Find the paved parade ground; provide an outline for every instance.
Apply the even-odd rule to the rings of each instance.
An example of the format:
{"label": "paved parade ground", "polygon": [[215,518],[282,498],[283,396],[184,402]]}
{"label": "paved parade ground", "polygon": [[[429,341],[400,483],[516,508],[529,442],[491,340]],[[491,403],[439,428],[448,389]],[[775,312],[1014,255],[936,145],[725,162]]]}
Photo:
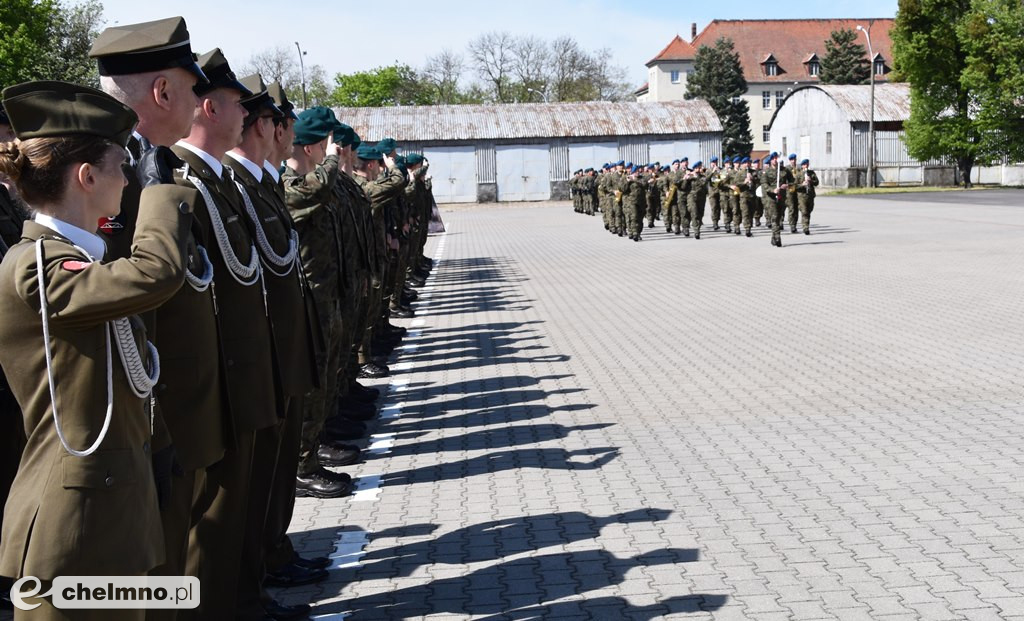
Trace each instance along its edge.
{"label": "paved parade ground", "polygon": [[640,244],[606,233],[599,217],[574,214],[570,202],[443,209],[448,232],[427,245],[438,261],[396,358],[367,458],[349,471],[361,486],[355,497],[332,500],[299,499],[291,531],[303,555],[334,555],[330,581],[280,593],[288,604],[315,600],[314,619],[624,619],[809,620],[1024,619],[1024,208],[1024,191],[1006,191],[818,198],[811,236],[783,234],[784,248],[773,248],[763,227],[750,239],[709,230],[700,241],[646,229]]}

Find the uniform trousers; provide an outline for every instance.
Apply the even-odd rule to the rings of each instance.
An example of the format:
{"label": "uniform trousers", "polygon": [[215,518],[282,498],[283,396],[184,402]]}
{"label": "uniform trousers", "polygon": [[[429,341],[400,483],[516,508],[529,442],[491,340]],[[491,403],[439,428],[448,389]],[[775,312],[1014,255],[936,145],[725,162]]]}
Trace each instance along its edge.
{"label": "uniform trousers", "polygon": [[201,604],[196,610],[179,610],[178,619],[217,621],[234,618],[238,585],[238,570],[241,559],[247,518],[249,489],[252,470],[255,432],[247,431],[235,435],[235,446],[226,451],[223,458],[203,471],[196,471],[195,492],[193,499],[193,525],[189,538],[189,550],[185,574],[198,577],[201,584]]}
{"label": "uniform trousers", "polygon": [[707,202],[711,212],[712,225],[716,228],[718,227],[721,219],[721,208],[717,191],[711,191],[708,196]]}
{"label": "uniform trousers", "polygon": [[[798,205],[801,217],[801,223],[803,231],[809,231],[811,214],[813,212],[815,196],[804,193],[797,193]],[[796,227],[796,222],[794,218],[792,221],[793,222],[792,226]]]}
{"label": "uniform trousers", "polygon": [[[165,562],[147,574],[151,576],[184,576],[188,564],[189,534],[194,524],[192,507],[195,493],[196,481],[205,479],[205,468],[198,472],[194,470],[187,471],[180,477],[174,477],[172,481],[171,494],[160,514],[163,530],[165,550]],[[175,609],[151,609],[146,611],[145,617],[147,621],[175,621],[179,611]]]}
{"label": "uniform trousers", "polygon": [[799,207],[799,199],[803,198],[804,194],[799,192],[795,193],[787,193],[786,202],[788,213],[788,222],[791,228],[796,228],[798,220],[797,215]]}
{"label": "uniform trousers", "polygon": [[293,545],[287,533],[293,514],[296,495],[295,479],[297,474],[305,397],[293,397],[287,400],[286,410],[287,414],[281,429],[281,446],[277,463],[265,530],[264,543],[267,572],[278,571],[292,562],[295,554]]}
{"label": "uniform trousers", "polygon": [[308,476],[318,471],[320,466],[317,454],[320,444],[320,439],[326,419],[334,414],[336,410],[338,386],[338,377],[343,357],[347,352],[342,350],[343,336],[343,323],[339,304],[336,300],[317,297],[317,305],[321,310],[322,331],[324,338],[324,351],[317,356],[317,367],[321,374],[319,378],[320,387],[310,392],[304,400],[297,474],[301,476]]}
{"label": "uniform trousers", "polygon": [[688,199],[688,211],[689,221],[696,232],[700,232],[705,209],[705,198],[696,193],[691,192]]}

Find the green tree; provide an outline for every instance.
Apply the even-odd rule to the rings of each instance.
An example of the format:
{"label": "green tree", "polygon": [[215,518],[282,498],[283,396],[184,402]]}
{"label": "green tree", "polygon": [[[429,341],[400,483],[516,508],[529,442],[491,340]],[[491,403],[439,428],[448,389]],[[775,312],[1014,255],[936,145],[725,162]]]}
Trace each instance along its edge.
{"label": "green tree", "polygon": [[973,12],[973,0],[900,0],[897,14],[891,33],[895,68],[910,85],[911,101],[910,117],[904,124],[906,145],[911,156],[922,161],[941,158],[951,158],[955,161],[966,188],[970,186],[970,172],[976,164],[989,162],[996,156],[983,143],[983,127],[976,117],[977,100],[963,78],[968,66],[969,52],[962,39],[968,29],[965,22]]}
{"label": "green tree", "polygon": [[49,50],[45,58],[40,60],[41,71],[47,78],[83,84],[95,87],[99,86],[99,77],[95,61],[88,56],[92,43],[99,34],[103,24],[103,5],[96,0],[85,0],[80,4],[74,5],[60,4],[51,26]]}
{"label": "green tree", "polygon": [[1,0],[0,5],[0,86],[6,86],[30,80],[47,77],[43,72],[46,68],[40,65],[39,60],[46,57],[50,48],[50,37],[56,16],[56,4],[51,0]]}
{"label": "green tree", "polygon": [[731,39],[719,38],[712,47],[703,45],[697,50],[693,73],[688,77],[686,99],[700,98],[707,101],[717,115],[723,126],[723,155],[729,157],[748,154],[753,146],[747,102],[741,98],[747,91],[747,83],[743,75],[742,66]]}
{"label": "green tree", "polygon": [[433,103],[432,87],[420,79],[416,71],[407,65],[398,64],[350,74],[336,74],[334,88],[329,99],[331,105],[351,107],[374,107],[404,105],[427,105]]}
{"label": "green tree", "polygon": [[858,35],[856,31],[851,29],[839,29],[832,32],[829,39],[825,41],[825,54],[821,59],[821,67],[820,80],[822,84],[863,84],[868,83],[870,76],[870,65],[864,46],[856,42]]}
{"label": "green tree", "polygon": [[1024,161],[1024,62],[1024,4],[1005,0],[974,0],[972,8],[957,29],[958,38],[963,41],[968,61],[962,75],[962,82],[971,94],[974,121],[979,131],[978,151],[997,160],[1001,156],[1016,162]]}

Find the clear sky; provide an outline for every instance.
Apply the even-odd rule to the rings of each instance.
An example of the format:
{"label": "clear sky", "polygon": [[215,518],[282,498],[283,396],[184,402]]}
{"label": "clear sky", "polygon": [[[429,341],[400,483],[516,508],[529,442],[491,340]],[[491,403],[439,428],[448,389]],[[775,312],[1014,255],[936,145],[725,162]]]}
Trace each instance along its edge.
{"label": "clear sky", "polygon": [[306,52],[306,65],[321,64],[331,76],[398,62],[420,67],[424,58],[447,48],[463,54],[469,41],[481,33],[503,29],[515,34],[534,34],[548,39],[568,33],[588,49],[610,48],[615,62],[627,69],[629,80],[638,86],[646,81],[645,63],[658,53],[677,33],[689,41],[691,23],[696,22],[699,31],[713,19],[894,17],[898,0],[834,0],[830,2],[696,2],[630,2],[537,0],[461,2],[447,0],[368,2],[305,0],[251,0],[244,2],[209,0],[176,0],[172,2],[149,2],[142,0],[103,0],[107,25],[147,21],[180,14],[186,19],[197,54],[219,46],[234,66],[242,66],[254,52],[283,44],[293,49],[297,40]]}

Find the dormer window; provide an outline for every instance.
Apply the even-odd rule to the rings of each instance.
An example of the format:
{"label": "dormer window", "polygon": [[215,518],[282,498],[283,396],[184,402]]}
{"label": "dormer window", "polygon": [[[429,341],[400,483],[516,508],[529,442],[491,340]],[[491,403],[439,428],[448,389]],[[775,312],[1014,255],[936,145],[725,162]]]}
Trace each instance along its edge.
{"label": "dormer window", "polygon": [[874,75],[879,76],[883,76],[886,72],[886,68],[884,58],[879,54],[875,54],[873,61],[873,71]]}
{"label": "dormer window", "polygon": [[763,70],[765,75],[771,77],[777,76],[781,73],[777,61],[773,55],[769,54],[762,62]]}
{"label": "dormer window", "polygon": [[811,54],[804,62],[807,69],[807,74],[812,77],[820,77],[820,60],[816,54]]}

